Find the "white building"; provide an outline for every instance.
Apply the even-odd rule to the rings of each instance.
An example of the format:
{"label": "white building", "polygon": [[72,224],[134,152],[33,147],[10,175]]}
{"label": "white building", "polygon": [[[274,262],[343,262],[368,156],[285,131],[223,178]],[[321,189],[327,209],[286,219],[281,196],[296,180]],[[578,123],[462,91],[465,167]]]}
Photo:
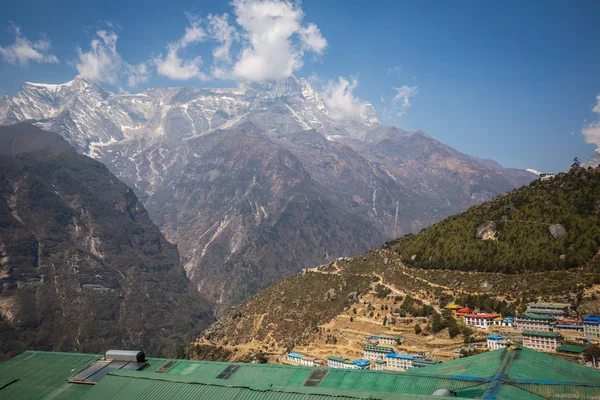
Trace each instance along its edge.
{"label": "white building", "polygon": [[494,350],[502,348],[507,347],[511,344],[510,343],[504,336],[492,334],[487,336],[487,347],[490,349]]}
{"label": "white building", "polygon": [[481,313],[477,314],[466,314],[463,316],[465,324],[470,327],[487,330],[492,326],[495,318],[499,317],[499,315],[494,313],[490,314]]}
{"label": "white building", "polygon": [[600,316],[588,316],[584,318],[583,322],[584,336],[587,338],[596,339],[600,339]]}
{"label": "white building", "polygon": [[545,352],[556,352],[557,347],[562,344],[563,336],[556,332],[540,331],[536,331],[526,330],[522,332],[523,340],[523,346],[528,348]]}
{"label": "white building", "polygon": [[311,367],[315,366],[315,362],[314,364],[315,358],[313,357],[309,357],[305,356],[300,360],[300,364],[305,366],[309,366]]}
{"label": "white building", "polygon": [[394,353],[394,349],[390,347],[379,346],[369,345],[365,345],[364,348],[363,358],[369,360],[385,359],[386,354]]}
{"label": "white building", "polygon": [[516,322],[517,328],[522,331],[526,330],[541,331],[551,331],[553,327],[554,318],[549,314],[530,313],[526,313],[516,316]]}
{"label": "white building", "polygon": [[528,308],[526,312],[529,313],[544,314],[548,314],[558,319],[564,318],[567,312],[569,305],[561,303],[534,303],[536,304],[531,304]]}
{"label": "white building", "polygon": [[352,361],[349,359],[343,357],[329,356],[328,359],[328,367],[332,368],[351,369],[370,369],[371,362],[364,360],[358,360]]}
{"label": "white building", "polygon": [[386,363],[384,360],[376,360],[375,364],[372,364],[372,369],[380,371],[384,370]]}
{"label": "white building", "polygon": [[377,342],[380,344],[395,345],[397,342],[397,336],[384,334],[381,334],[377,336],[372,336],[371,341]]}
{"label": "white building", "polygon": [[413,361],[420,357],[412,355],[406,354],[388,353],[390,354],[386,354],[385,363],[386,361],[385,369],[389,370],[398,371],[404,371],[408,369],[413,367]]}
{"label": "white building", "polygon": [[304,356],[302,354],[296,353],[288,353],[284,358],[284,360],[300,364],[301,363]]}

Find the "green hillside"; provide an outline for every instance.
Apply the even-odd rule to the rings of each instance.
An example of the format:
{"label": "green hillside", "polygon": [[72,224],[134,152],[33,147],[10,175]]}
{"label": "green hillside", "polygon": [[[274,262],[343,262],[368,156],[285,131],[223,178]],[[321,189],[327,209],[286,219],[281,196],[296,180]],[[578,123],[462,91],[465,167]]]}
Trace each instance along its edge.
{"label": "green hillside", "polygon": [[[567,173],[562,173],[547,181],[539,180],[449,218],[424,230],[416,235],[409,235],[388,243],[386,247],[396,250],[406,265],[417,268],[509,273],[532,272],[569,269],[581,266],[591,261],[600,246],[600,169],[585,169],[576,167]],[[487,240],[483,240],[477,231],[484,231],[487,226]]]}

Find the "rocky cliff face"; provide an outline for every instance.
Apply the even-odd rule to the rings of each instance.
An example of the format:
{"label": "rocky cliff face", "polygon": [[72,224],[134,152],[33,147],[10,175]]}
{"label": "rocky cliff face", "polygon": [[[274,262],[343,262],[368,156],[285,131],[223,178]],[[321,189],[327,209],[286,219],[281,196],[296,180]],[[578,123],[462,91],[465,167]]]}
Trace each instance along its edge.
{"label": "rocky cliff face", "polygon": [[[14,355],[27,348],[67,351],[102,352],[109,347],[144,348],[153,353],[175,354],[177,346],[186,342],[189,337],[212,321],[212,314],[206,302],[193,291],[188,291],[188,281],[180,264],[176,247],[166,241],[132,191],[98,162],[75,152],[65,141],[28,124],[0,128],[0,317],[0,357]],[[18,153],[11,144],[16,134],[21,138],[20,147],[36,151]]]}
{"label": "rocky cliff face", "polygon": [[178,245],[189,276],[220,310],[300,269],[337,257],[359,253],[387,239],[418,231],[444,217],[530,181],[535,176],[529,172],[505,169],[493,162],[465,155],[437,141],[423,132],[408,132],[380,124],[371,106],[364,115],[343,121],[331,118],[318,92],[306,80],[293,78],[281,81],[245,84],[223,89],[173,88],[150,89],[138,94],[114,94],[92,82],[79,78],[62,85],[25,83],[18,94],[5,100],[0,107],[0,124],[30,119],[37,125],[59,133],[80,152],[86,153],[102,162],[120,179],[133,188],[169,241]]}

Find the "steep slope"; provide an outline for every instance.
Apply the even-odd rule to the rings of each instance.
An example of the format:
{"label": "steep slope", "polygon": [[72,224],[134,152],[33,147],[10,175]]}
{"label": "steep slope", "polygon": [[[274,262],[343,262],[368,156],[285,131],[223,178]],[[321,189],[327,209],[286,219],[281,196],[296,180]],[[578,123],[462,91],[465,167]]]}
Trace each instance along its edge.
{"label": "steep slope", "polygon": [[[52,350],[101,352],[110,347],[144,348],[153,353],[175,355],[177,347],[213,319],[206,301],[188,290],[188,281],[180,264],[177,249],[165,240],[131,190],[110,173],[103,164],[65,148],[66,142],[27,123],[0,128],[0,288],[0,357],[10,357],[28,348]],[[17,148],[37,151],[15,154]],[[15,136],[19,137],[19,146],[13,146]]]}
{"label": "steep slope", "polygon": [[296,272],[299,267],[307,267],[341,254],[357,254],[382,241],[384,237],[378,227],[351,209],[337,203],[332,197],[330,190],[312,179],[299,160],[291,153],[275,145],[251,123],[225,131],[219,131],[187,140],[184,147],[174,151],[178,158],[185,158],[167,184],[159,185],[147,201],[149,211],[168,238],[179,245],[190,279],[197,284],[198,290],[213,299],[220,308],[225,309],[263,288]]}
{"label": "steep slope", "polygon": [[[18,94],[6,98],[0,108],[0,125],[26,119],[60,134],[78,150],[104,163],[116,176],[133,189],[167,239],[178,246],[188,275],[220,310],[260,289],[305,267],[329,261],[331,257],[357,254],[386,240],[420,230],[447,216],[530,181],[535,176],[527,172],[506,169],[492,162],[465,155],[439,142],[422,132],[410,133],[380,124],[372,106],[368,105],[364,115],[344,120],[332,119],[318,92],[304,79],[291,78],[275,82],[247,83],[231,88],[164,88],[150,89],[138,94],[118,94],[78,76],[73,81],[60,85],[25,83]],[[215,273],[221,264],[223,273]]]}
{"label": "steep slope", "polygon": [[278,357],[291,349],[301,352],[311,351],[320,356],[342,353],[349,357],[361,357],[355,342],[366,335],[387,332],[409,338],[411,349],[440,352],[453,343],[447,336],[428,338],[432,333],[431,320],[420,321],[428,336],[414,335],[415,320],[441,312],[440,307],[452,301],[484,311],[514,314],[523,311],[531,300],[569,302],[573,317],[600,311],[597,294],[600,289],[599,229],[600,169],[573,168],[570,172],[557,175],[552,181],[538,181],[446,219],[414,235],[408,235],[358,257],[343,258],[300,273],[261,292],[236,307],[205,332],[190,349],[190,354],[201,359],[222,346],[228,358],[235,359],[258,352]]}
{"label": "steep slope", "polygon": [[398,251],[407,265],[421,268],[500,272],[542,271],[575,268],[589,261],[596,253],[600,245],[600,169],[573,168],[569,173],[562,173],[547,181],[538,181],[475,207],[435,225],[418,235],[405,237],[391,243]]}

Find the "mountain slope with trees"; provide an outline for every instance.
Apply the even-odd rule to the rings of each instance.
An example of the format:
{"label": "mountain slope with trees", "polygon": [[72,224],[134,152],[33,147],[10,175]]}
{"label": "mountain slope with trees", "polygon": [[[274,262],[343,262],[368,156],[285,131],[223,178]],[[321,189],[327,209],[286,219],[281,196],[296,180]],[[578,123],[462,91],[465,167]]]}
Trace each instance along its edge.
{"label": "mountain slope with trees", "polygon": [[420,268],[512,273],[568,269],[578,267],[590,261],[600,246],[600,169],[586,169],[575,165],[568,173],[562,173],[549,180],[537,180],[532,183],[446,219],[416,235],[408,235],[387,244],[402,256],[403,262],[409,266]]}
{"label": "mountain slope with trees", "polygon": [[[571,305],[569,312],[574,317],[600,312],[600,270],[597,255],[600,245],[600,169],[585,169],[575,165],[572,169],[549,180],[540,180],[446,219],[415,235],[408,235],[357,257],[343,258],[300,273],[258,293],[235,308],[207,330],[189,349],[190,356],[200,358],[215,358],[240,359],[257,353],[275,357],[291,349],[313,349],[324,343],[330,350],[334,326],[353,332],[365,323],[375,326],[374,331],[389,329],[393,332],[407,324],[395,325],[401,318],[427,318],[413,331],[423,330],[425,334],[437,334],[448,327],[451,340],[459,332],[456,326],[446,324],[441,316],[444,305],[454,302],[484,312],[496,312],[506,316],[526,311],[528,303],[537,301],[564,302]],[[469,332],[464,332],[465,340],[469,340]]]}

